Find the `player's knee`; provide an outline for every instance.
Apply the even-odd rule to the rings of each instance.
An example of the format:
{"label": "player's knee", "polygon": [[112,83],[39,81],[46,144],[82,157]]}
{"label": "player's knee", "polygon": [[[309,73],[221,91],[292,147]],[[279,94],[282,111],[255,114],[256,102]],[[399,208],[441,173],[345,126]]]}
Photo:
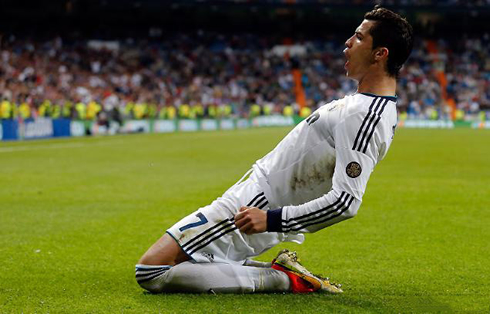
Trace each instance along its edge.
{"label": "player's knee", "polygon": [[[153,253],[156,253],[149,250],[139,259],[138,264],[149,265],[158,265],[159,263],[159,261],[160,257]],[[161,256],[161,253],[160,254]]]}
{"label": "player's knee", "polygon": [[165,234],[154,244],[149,248],[147,252],[143,255],[139,261],[139,264],[150,265],[175,265],[183,262],[189,259],[189,258],[185,253],[179,246],[176,241],[167,234]]}
{"label": "player's knee", "polygon": [[159,293],[163,291],[166,283],[167,277],[167,271],[172,267],[167,265],[147,265],[137,264],[135,271],[135,277],[138,284],[144,289],[150,292],[155,293]]}

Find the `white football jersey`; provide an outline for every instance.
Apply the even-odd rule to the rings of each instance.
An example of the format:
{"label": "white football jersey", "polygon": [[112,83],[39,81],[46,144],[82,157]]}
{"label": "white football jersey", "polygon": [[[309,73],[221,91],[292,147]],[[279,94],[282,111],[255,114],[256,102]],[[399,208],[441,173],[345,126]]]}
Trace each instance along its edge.
{"label": "white football jersey", "polygon": [[254,173],[272,208],[279,208],[268,212],[268,231],[294,233],[313,232],[353,216],[357,213],[371,173],[378,162],[384,158],[391,144],[397,122],[396,97],[380,96],[362,93],[356,93],[322,106],[293,129],[271,152],[254,164]]}

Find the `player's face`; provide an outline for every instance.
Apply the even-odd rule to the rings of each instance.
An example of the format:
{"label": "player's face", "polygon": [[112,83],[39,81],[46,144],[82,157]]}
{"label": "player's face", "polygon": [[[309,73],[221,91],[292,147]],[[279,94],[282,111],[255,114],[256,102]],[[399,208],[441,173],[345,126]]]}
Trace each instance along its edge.
{"label": "player's face", "polygon": [[355,80],[360,81],[368,71],[370,66],[373,62],[373,48],[372,50],[373,41],[372,37],[369,33],[369,29],[374,25],[374,21],[365,20],[359,25],[354,34],[345,42],[346,48],[343,50],[347,60],[344,66],[346,72],[346,76]]}

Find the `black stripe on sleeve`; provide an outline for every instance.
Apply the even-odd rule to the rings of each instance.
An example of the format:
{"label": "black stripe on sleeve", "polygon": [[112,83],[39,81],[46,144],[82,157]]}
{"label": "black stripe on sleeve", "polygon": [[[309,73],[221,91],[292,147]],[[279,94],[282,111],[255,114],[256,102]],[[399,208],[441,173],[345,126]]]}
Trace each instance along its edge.
{"label": "black stripe on sleeve", "polygon": [[258,198],[264,195],[264,192],[262,192],[260,193],[253,198],[247,205],[247,207],[252,205]]}
{"label": "black stripe on sleeve", "polygon": [[[350,195],[350,200],[347,205],[344,205],[343,208],[344,209],[340,208],[340,212],[337,213],[331,216],[329,216],[322,220],[318,221],[316,221],[291,229],[291,231],[298,231],[309,226],[317,224],[321,224],[333,219],[341,215],[348,210],[354,199],[354,197]],[[338,210],[339,209],[330,211],[328,215],[329,215],[338,211]]]}
{"label": "black stripe on sleeve", "polygon": [[377,104],[372,112],[368,113],[368,114],[370,117],[364,129],[364,131],[360,139],[359,143],[358,148],[355,148],[355,150],[360,151],[363,144],[365,138],[368,132],[368,131],[372,125],[373,122],[377,116],[376,112],[379,110],[380,106],[384,99],[380,98]]}
{"label": "black stripe on sleeve", "polygon": [[336,212],[346,205],[347,201],[351,196],[347,193],[344,192],[339,198],[336,202],[328,206],[310,214],[316,214],[315,216],[305,219],[297,220],[292,223],[287,225],[285,229],[283,225],[284,230],[296,231],[301,229],[308,225],[316,224],[318,220],[330,215]]}
{"label": "black stripe on sleeve", "polygon": [[[369,111],[365,118],[357,135],[356,140],[354,144],[353,149],[354,150],[365,153],[376,127],[387,104],[390,99],[384,98],[380,98],[378,102],[373,111]],[[363,123],[367,120],[367,124]],[[361,137],[358,136],[362,133]]]}
{"label": "black stripe on sleeve", "polygon": [[376,97],[375,97],[372,102],[370,106],[367,114],[363,121],[357,134],[352,149],[355,150],[356,145],[357,147],[357,142],[359,138],[362,133],[363,128],[368,120],[369,120],[369,117],[373,109],[374,105],[378,98]]}
{"label": "black stripe on sleeve", "polygon": [[366,140],[366,142],[363,150],[361,151],[364,153],[366,153],[369,143],[375,131],[377,125],[381,119],[381,115],[383,112],[385,108],[388,101],[388,99],[386,99],[381,109],[369,135]]}
{"label": "black stripe on sleeve", "polygon": [[250,206],[254,207],[258,207],[259,203],[260,204],[265,200],[267,203],[266,197],[264,196],[260,198],[252,205]]}
{"label": "black stripe on sleeve", "polygon": [[332,207],[337,205],[339,203],[346,193],[347,192],[342,192],[339,198],[333,203],[324,208],[318,210],[301,216],[291,218],[287,220],[283,220],[283,224],[284,224],[287,226],[290,222],[295,221],[301,220],[317,214]]}
{"label": "black stripe on sleeve", "polygon": [[265,198],[264,202],[260,203],[259,205],[259,202],[256,206],[257,208],[262,209],[268,204],[267,198],[266,200]]}

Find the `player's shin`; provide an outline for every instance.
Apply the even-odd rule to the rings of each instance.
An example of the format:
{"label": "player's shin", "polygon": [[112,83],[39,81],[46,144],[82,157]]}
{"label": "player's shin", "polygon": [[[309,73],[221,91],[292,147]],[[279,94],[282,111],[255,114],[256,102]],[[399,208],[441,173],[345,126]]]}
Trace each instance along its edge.
{"label": "player's shin", "polygon": [[185,262],[169,268],[159,274],[155,271],[155,275],[147,275],[142,281],[145,271],[142,275],[142,270],[146,265],[137,265],[137,278],[139,285],[151,292],[208,293],[243,293],[266,292],[281,292],[290,290],[290,281],[285,273],[269,268],[253,267],[237,265],[217,263],[199,263]]}

